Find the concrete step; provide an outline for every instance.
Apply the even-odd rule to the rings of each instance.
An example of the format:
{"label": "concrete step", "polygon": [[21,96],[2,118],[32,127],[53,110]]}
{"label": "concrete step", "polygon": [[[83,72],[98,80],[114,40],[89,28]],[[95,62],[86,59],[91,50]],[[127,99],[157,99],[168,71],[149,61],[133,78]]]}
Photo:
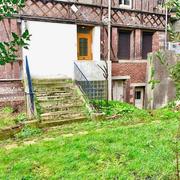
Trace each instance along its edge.
{"label": "concrete step", "polygon": [[40,84],[48,84],[63,83],[73,83],[72,79],[34,79],[32,80],[33,84],[37,85]]}
{"label": "concrete step", "polygon": [[77,111],[83,108],[84,108],[83,103],[79,103],[75,104],[71,103],[73,104],[67,104],[55,105],[43,106],[42,104],[42,110],[48,112],[46,111],[52,112],[57,111],[61,111],[76,110]]}
{"label": "concrete step", "polygon": [[57,99],[42,99],[38,100],[40,104],[40,105],[44,106],[43,105],[45,106],[50,105],[59,105],[73,103],[77,104],[75,103],[80,103],[82,102],[81,98],[77,96],[78,97],[75,97],[71,96],[73,97],[63,98],[65,97],[60,97]]}
{"label": "concrete step", "polygon": [[55,92],[53,91],[59,92],[63,92],[61,91],[66,92],[72,92],[76,90],[76,88],[72,85],[67,85],[65,86],[60,86],[46,87],[40,87],[34,86],[34,92],[38,94],[42,94],[50,92]]}
{"label": "concrete step", "polygon": [[44,84],[38,84],[34,85],[34,89],[52,89],[55,88],[53,89],[65,87],[67,88],[70,87],[74,87],[73,83],[58,83],[54,84],[48,84],[50,85]]}
{"label": "concrete step", "polygon": [[66,124],[70,124],[76,122],[80,122],[88,120],[87,117],[83,116],[79,116],[81,117],[73,118],[72,120],[72,118],[64,120],[59,120],[49,121],[41,122],[39,125],[40,128],[50,127],[59,126]]}
{"label": "concrete step", "polygon": [[41,92],[37,93],[39,92],[36,93],[36,97],[40,97],[49,96],[58,96],[66,94],[65,95],[68,93],[71,94],[69,93],[73,94],[73,92],[59,91],[51,91],[47,92]]}
{"label": "concrete step", "polygon": [[41,116],[42,121],[50,120],[61,119],[63,120],[72,118],[72,119],[82,116],[84,116],[84,112],[82,111],[74,113],[76,112],[69,112],[63,111],[65,112],[51,112],[43,114]]}
{"label": "concrete step", "polygon": [[55,100],[59,99],[60,100],[64,98],[70,98],[78,96],[72,93],[65,93],[58,95],[56,95],[52,96],[54,95],[48,96],[43,95],[45,96],[35,96],[37,97],[39,101],[50,100],[52,100],[57,99]]}

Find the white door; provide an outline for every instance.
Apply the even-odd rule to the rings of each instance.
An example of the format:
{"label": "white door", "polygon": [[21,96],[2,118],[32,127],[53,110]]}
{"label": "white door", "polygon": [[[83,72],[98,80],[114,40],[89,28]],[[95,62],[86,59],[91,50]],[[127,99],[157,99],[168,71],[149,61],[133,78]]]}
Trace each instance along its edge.
{"label": "white door", "polygon": [[138,108],[143,109],[144,105],[144,88],[135,88],[135,106]]}
{"label": "white door", "polygon": [[113,100],[119,101],[123,102],[124,97],[123,86],[123,81],[117,80],[115,81],[113,81]]}

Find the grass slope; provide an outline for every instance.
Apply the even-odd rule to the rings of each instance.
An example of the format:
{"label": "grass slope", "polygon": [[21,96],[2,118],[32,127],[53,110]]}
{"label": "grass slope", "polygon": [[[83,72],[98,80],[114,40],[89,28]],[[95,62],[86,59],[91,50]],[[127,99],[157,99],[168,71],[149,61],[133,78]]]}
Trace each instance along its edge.
{"label": "grass slope", "polygon": [[120,179],[124,180],[131,179],[175,179],[176,168],[175,153],[175,137],[178,125],[179,114],[166,109],[152,112],[150,114],[144,111],[134,111],[128,114],[126,114],[118,120],[95,122],[92,121],[79,124],[74,124],[57,128],[54,128],[36,136],[23,139],[4,141],[0,143],[0,179],[41,179],[115,179]]}

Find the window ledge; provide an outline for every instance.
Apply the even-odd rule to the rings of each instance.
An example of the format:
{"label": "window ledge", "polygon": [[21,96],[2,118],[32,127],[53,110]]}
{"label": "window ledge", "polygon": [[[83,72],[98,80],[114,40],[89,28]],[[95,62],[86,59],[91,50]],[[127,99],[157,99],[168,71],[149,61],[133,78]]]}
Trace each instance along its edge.
{"label": "window ledge", "polygon": [[132,9],[132,6],[130,5],[126,5],[120,4],[119,7],[121,8],[128,9]]}

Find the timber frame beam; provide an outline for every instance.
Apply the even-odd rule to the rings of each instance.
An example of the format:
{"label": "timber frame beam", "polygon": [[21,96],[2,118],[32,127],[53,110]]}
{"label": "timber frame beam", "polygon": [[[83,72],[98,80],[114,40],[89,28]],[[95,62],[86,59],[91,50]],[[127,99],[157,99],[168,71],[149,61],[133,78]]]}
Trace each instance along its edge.
{"label": "timber frame beam", "polygon": [[[49,0],[27,0],[25,6],[17,17],[27,20],[43,21],[52,22],[67,23],[74,24],[78,24],[97,25],[102,26],[104,25],[103,20],[107,18],[108,12],[108,6],[103,6],[91,4],[86,4],[75,2],[69,2]],[[112,8],[111,15],[112,13],[112,26],[114,27],[137,28],[142,29],[146,29],[164,31],[165,29],[165,14],[155,13],[143,11],[134,10],[117,8]],[[76,13],[70,8],[73,4],[77,7],[78,11]]]}

